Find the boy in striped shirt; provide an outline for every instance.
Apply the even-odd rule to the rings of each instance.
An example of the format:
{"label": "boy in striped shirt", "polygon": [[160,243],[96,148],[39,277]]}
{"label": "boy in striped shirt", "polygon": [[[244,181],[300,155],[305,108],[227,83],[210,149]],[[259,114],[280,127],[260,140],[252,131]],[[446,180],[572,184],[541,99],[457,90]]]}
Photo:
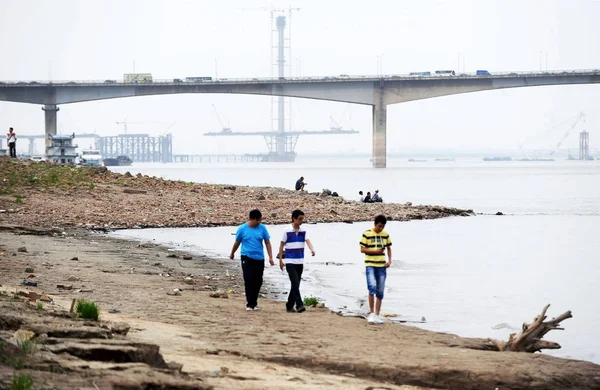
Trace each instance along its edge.
{"label": "boy in striped shirt", "polygon": [[[381,324],[384,322],[379,315],[384,294],[385,283],[387,274],[387,268],[392,264],[392,252],[391,247],[392,243],[389,234],[383,230],[385,227],[387,220],[384,215],[378,215],[375,219],[373,228],[364,232],[361,238],[360,243],[361,253],[365,254],[366,277],[369,296],[369,310],[368,323],[375,324]],[[387,248],[387,263],[385,254]]]}
{"label": "boy in striped shirt", "polygon": [[[287,312],[296,312],[300,313],[306,311],[299,289],[300,282],[303,270],[305,242],[310,249],[312,256],[315,256],[315,252],[311,242],[306,237],[306,231],[301,226],[304,221],[304,213],[300,210],[294,210],[292,213],[292,225],[284,230],[279,249],[279,257],[281,271],[285,266],[291,283],[291,288],[286,306]],[[284,248],[285,250],[285,263],[284,260]]]}

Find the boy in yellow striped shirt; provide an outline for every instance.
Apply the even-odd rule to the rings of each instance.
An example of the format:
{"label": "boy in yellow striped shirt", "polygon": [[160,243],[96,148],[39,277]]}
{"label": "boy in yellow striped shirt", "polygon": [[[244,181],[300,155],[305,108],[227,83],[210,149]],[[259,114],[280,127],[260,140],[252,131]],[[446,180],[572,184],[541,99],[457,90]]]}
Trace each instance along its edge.
{"label": "boy in yellow striped shirt", "polygon": [[[367,319],[370,324],[381,324],[384,322],[379,315],[384,294],[385,284],[387,273],[387,268],[392,264],[392,252],[391,247],[392,243],[389,234],[383,230],[387,222],[385,215],[378,215],[375,219],[373,228],[364,232],[361,238],[360,243],[361,253],[365,254],[366,277],[369,296],[369,306],[370,312]],[[386,262],[386,248],[388,260]]]}

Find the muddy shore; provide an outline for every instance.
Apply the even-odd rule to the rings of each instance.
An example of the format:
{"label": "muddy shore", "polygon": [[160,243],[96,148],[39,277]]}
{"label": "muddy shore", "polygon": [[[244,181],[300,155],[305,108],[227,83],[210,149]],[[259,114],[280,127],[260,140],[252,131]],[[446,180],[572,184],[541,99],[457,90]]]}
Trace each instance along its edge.
{"label": "muddy shore", "polygon": [[[154,244],[115,239],[89,229],[146,226],[201,226],[236,224],[245,220],[248,209],[259,206],[269,223],[287,222],[290,209],[301,206],[314,221],[334,221],[370,219],[380,211],[394,219],[429,218],[463,214],[469,211],[433,207],[358,203],[337,198],[276,189],[200,185],[141,177],[135,178],[95,170],[69,171],[27,163],[13,166],[0,160],[0,209],[9,210],[0,214],[0,389],[8,388],[18,375],[30,376],[35,388],[79,389],[144,389],[148,388],[233,389],[524,389],[600,389],[600,365],[539,354],[495,352],[493,340],[466,338],[390,323],[370,327],[364,319],[343,317],[324,308],[311,308],[303,314],[286,313],[284,303],[260,299],[261,311],[246,312],[239,263],[172,251]],[[100,322],[76,320],[68,313],[73,299],[88,299],[100,305]],[[37,349],[29,354],[19,348],[14,332],[29,330]],[[38,286],[20,286],[25,279]]]}
{"label": "muddy shore", "polygon": [[[100,320],[110,323],[125,322],[131,329],[126,337],[127,343],[157,344],[165,362],[182,364],[182,373],[161,368],[131,367],[132,362],[124,362],[126,369],[115,362],[95,361],[92,365],[74,345],[68,358],[43,355],[41,361],[32,360],[31,369],[21,369],[44,383],[60,383],[64,378],[51,373],[45,364],[49,359],[81,387],[94,381],[101,388],[147,388],[148,383],[133,387],[119,387],[125,373],[133,369],[136,373],[159,370],[161,383],[184,383],[192,388],[306,388],[405,388],[488,389],[597,389],[600,385],[600,366],[587,362],[557,358],[541,354],[493,352],[491,340],[466,338],[389,323],[379,326],[369,326],[364,319],[341,317],[326,309],[311,309],[301,314],[286,313],[282,303],[261,299],[259,312],[246,312],[238,262],[193,256],[191,260],[183,260],[184,253],[177,253],[152,244],[113,239],[103,234],[74,230],[59,237],[24,234],[17,230],[0,232],[0,285],[10,299],[15,291],[26,290],[49,296],[57,305],[44,304],[44,312],[66,312],[72,299],[90,299],[101,306]],[[18,306],[10,307],[4,305],[1,314],[22,315],[25,311]],[[38,287],[18,287],[19,283],[31,274]],[[48,327],[65,327],[51,317],[42,321]],[[214,298],[209,295],[217,291],[225,293],[226,298]],[[10,341],[14,327],[1,333]],[[71,284],[72,290],[57,289],[60,284]],[[179,295],[167,295],[175,289],[180,289]],[[35,314],[35,300],[28,304]],[[33,267],[33,273],[25,272],[26,267]],[[24,246],[28,252],[18,252]],[[119,313],[108,313],[115,308]],[[4,366],[5,373],[12,368]]]}

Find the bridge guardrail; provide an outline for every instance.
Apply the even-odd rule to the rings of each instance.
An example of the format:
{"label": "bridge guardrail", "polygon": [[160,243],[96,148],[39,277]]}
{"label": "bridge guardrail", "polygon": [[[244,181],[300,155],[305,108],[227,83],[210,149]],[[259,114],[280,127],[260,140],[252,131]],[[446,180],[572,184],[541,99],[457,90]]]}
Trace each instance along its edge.
{"label": "bridge guardrail", "polygon": [[122,80],[80,80],[20,80],[16,81],[6,80],[0,80],[0,86],[17,86],[46,87],[50,85],[57,86],[133,86],[140,87],[164,84],[173,85],[204,85],[237,84],[284,83],[327,82],[354,82],[382,80],[397,80],[448,79],[481,78],[513,77],[517,76],[534,77],[542,77],[552,75],[600,75],[600,69],[581,69],[575,70],[523,71],[512,71],[492,72],[488,75],[478,75],[474,72],[468,72],[457,74],[453,76],[442,76],[433,74],[426,76],[413,76],[406,74],[327,76],[290,77],[282,78],[275,77],[245,78],[222,78],[209,81],[201,81],[187,82],[182,79],[178,82],[173,79],[156,79],[151,82],[139,83],[127,83]]}

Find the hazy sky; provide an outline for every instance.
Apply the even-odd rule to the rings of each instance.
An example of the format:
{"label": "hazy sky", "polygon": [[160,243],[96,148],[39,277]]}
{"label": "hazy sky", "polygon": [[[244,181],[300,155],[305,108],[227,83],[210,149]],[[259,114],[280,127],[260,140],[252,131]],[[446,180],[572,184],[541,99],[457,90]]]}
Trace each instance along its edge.
{"label": "hazy sky", "polygon": [[[548,70],[600,68],[600,0],[495,0],[328,1],[302,0],[290,5],[301,9],[292,16],[292,75],[310,76],[376,74],[380,60],[384,74],[455,69],[470,72],[480,69],[495,71],[534,71],[547,66]],[[271,36],[270,13],[261,7],[289,8],[290,1],[110,0],[94,1],[0,0],[0,80],[94,80],[117,79],[133,70],[152,73],[155,79],[183,78],[187,76],[266,77],[271,74]],[[436,148],[460,150],[478,148],[553,148],[570,123],[549,129],[584,110],[592,148],[600,145],[600,84],[491,91],[424,100],[390,106],[388,112],[388,151]],[[213,110],[213,105],[234,131],[271,130],[271,97],[239,95],[191,94],[117,99],[59,106],[59,132],[96,132],[101,135],[113,135],[124,131],[115,121],[147,122],[129,125],[129,133],[164,134],[170,126],[176,153],[224,153],[263,152],[267,149],[261,137],[202,137],[203,132],[220,130],[221,126]],[[298,141],[297,152],[371,152],[371,107],[301,99],[292,99],[292,125],[294,130],[325,130],[334,125],[331,116],[344,127],[361,131],[357,136],[305,136]],[[0,127],[14,126],[19,135],[44,133],[43,114],[40,105],[0,102]],[[564,145],[575,148],[578,139],[574,132]]]}

